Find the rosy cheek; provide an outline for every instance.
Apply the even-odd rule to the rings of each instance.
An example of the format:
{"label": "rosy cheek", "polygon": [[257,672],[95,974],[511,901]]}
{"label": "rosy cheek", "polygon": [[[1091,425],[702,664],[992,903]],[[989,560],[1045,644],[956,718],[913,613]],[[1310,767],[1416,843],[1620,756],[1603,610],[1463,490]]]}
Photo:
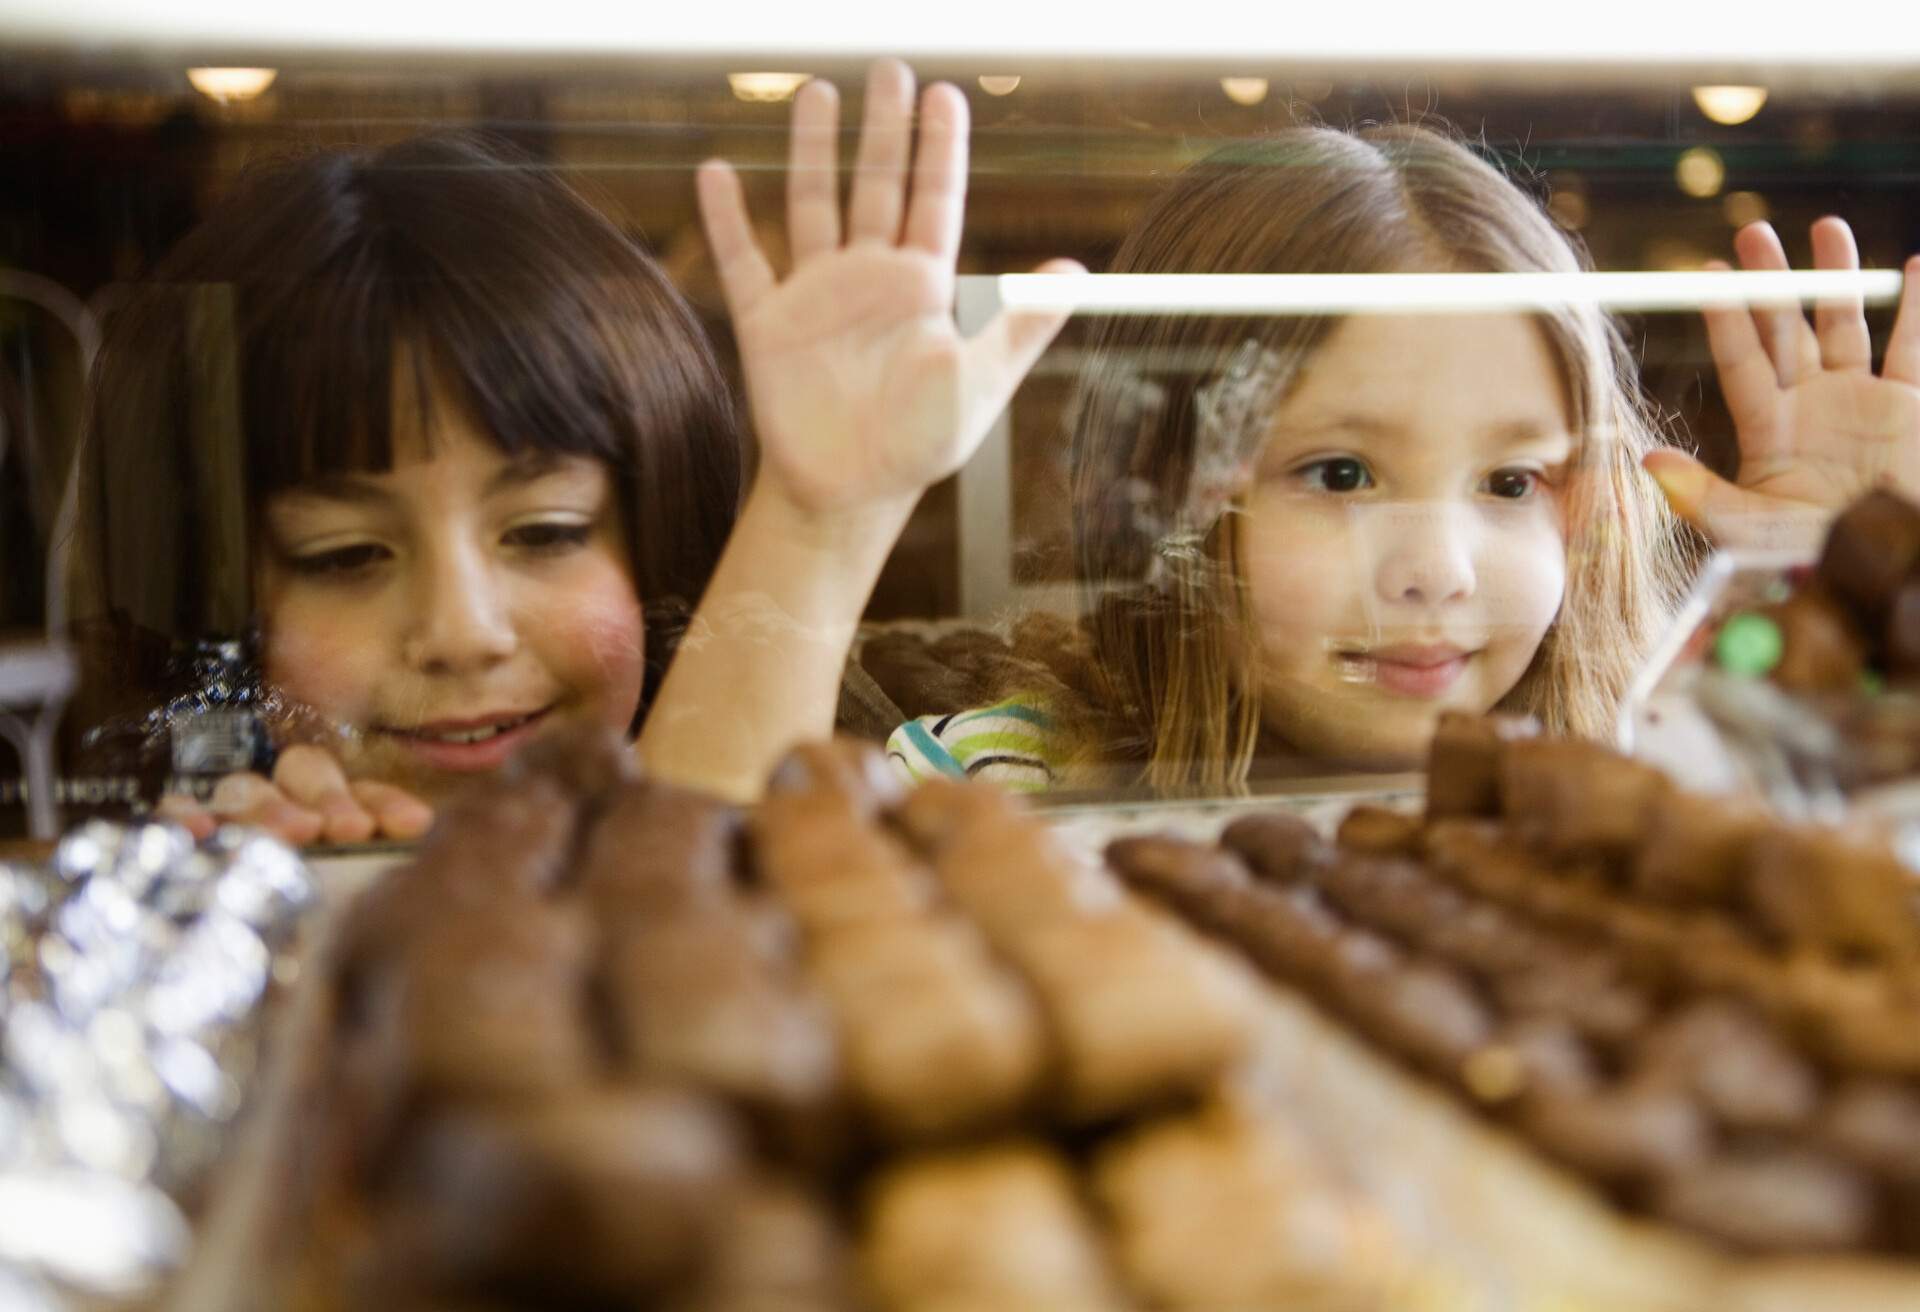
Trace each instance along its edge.
{"label": "rosy cheek", "polygon": [[264,675],[268,683],[297,705],[312,708],[338,719],[351,720],[364,712],[368,693],[374,676],[365,642],[337,608],[326,618],[300,605],[285,605],[269,610],[265,623]]}
{"label": "rosy cheek", "polygon": [[604,722],[625,730],[638,706],[644,670],[644,626],[638,600],[622,572],[612,571],[575,583],[559,593],[567,604],[556,608],[544,619],[553,654],[550,665],[575,692],[591,700]]}

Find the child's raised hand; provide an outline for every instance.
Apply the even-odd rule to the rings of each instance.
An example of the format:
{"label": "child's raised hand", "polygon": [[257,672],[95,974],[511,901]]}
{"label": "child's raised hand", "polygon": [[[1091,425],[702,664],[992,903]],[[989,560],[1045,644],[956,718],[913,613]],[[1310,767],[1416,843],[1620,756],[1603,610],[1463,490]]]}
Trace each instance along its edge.
{"label": "child's raised hand", "polygon": [[[1740,443],[1738,482],[1729,484],[1680,451],[1658,450],[1645,462],[1677,512],[1724,546],[1805,537],[1817,542],[1832,515],[1875,486],[1889,486],[1920,498],[1920,256],[1906,265],[1902,299],[1879,376],[1874,375],[1864,306],[1859,296],[1817,302],[1811,326],[1798,305],[1723,305],[1704,309],[1711,350]],[[1850,227],[1841,219],[1827,216],[1811,228],[1815,265],[1822,270],[1858,270],[1859,256]],[[1744,227],[1734,241],[1743,269],[1784,271],[1789,265],[1776,232],[1764,222]]]}
{"label": "child's raised hand", "polygon": [[322,747],[295,744],[280,752],[271,780],[256,773],[237,773],[221,778],[206,804],[178,795],[163,798],[156,813],[184,825],[200,840],[210,836],[220,823],[233,822],[261,828],[292,844],[365,842],[380,837],[407,841],[422,836],[434,821],[431,808],[401,788],[372,780],[350,781],[337,760]]}
{"label": "child's raised hand", "polygon": [[[951,314],[967,174],[968,109],[958,89],[939,83],[921,95],[917,153],[914,148],[914,78],[905,64],[882,59],[870,70],[859,154],[843,225],[836,170],[839,96],[830,82],[810,81],[794,97],[787,195],[792,272],[780,280],[753,236],[739,179],[728,164],[710,160],[698,173],[698,199],[740,347],[762,462],[760,478],[804,516],[821,518],[912,504],[925,488],[962,465],[1066,316],[1049,312],[1003,313],[972,339],[961,338]],[[1045,266],[1057,271],[1078,270],[1071,260]]]}

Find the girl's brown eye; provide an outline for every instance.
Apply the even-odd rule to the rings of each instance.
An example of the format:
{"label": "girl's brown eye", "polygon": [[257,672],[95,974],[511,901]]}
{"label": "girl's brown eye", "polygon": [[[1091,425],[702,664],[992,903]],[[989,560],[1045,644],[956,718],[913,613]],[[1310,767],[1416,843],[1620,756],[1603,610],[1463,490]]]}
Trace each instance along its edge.
{"label": "girl's brown eye", "polygon": [[303,556],[293,556],[288,563],[295,572],[312,576],[349,575],[367,570],[385,558],[387,549],[376,544],[355,545]]}
{"label": "girl's brown eye", "polygon": [[1531,494],[1538,485],[1539,477],[1535,472],[1524,470],[1502,470],[1490,476],[1487,485],[1488,494],[1504,499],[1523,499]]}
{"label": "girl's brown eye", "polygon": [[1296,474],[1308,487],[1329,493],[1342,494],[1359,491],[1372,485],[1371,475],[1364,463],[1349,457],[1336,457],[1314,462],[1299,469]]}
{"label": "girl's brown eye", "polygon": [[510,545],[540,552],[562,551],[585,545],[591,537],[592,525],[584,523],[562,522],[540,522],[515,527],[506,533],[505,540]]}

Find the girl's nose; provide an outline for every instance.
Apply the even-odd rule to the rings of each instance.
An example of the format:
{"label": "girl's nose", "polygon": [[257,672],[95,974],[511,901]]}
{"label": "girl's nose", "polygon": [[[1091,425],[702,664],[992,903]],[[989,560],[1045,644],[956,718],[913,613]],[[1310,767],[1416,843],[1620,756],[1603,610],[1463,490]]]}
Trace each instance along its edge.
{"label": "girl's nose", "polygon": [[490,568],[484,552],[453,543],[431,553],[421,572],[417,589],[415,616],[404,641],[404,658],[412,668],[426,673],[469,674],[512,657],[517,645],[517,635],[501,584]]}
{"label": "girl's nose", "polygon": [[1473,546],[1474,531],[1468,513],[1448,501],[1371,504],[1360,511],[1366,517],[1358,540],[1373,566],[1377,593],[1384,602],[1432,606],[1472,597],[1477,583]]}

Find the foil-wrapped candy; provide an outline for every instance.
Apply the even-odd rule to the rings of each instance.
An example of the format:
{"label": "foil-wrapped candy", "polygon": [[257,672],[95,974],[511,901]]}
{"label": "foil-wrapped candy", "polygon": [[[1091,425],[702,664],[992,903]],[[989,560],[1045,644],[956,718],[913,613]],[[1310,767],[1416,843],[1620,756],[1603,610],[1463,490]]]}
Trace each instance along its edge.
{"label": "foil-wrapped candy", "polygon": [[0,863],[0,1307],[60,1307],[66,1301],[146,1295],[186,1256],[190,1233],[178,1201],[194,1194],[213,1165],[257,1064],[261,1013],[275,979],[287,976],[301,920],[317,898],[310,875],[294,851],[260,833],[229,828],[199,848],[179,827],[157,822],[126,826],[95,819],[68,832],[45,865]]}

